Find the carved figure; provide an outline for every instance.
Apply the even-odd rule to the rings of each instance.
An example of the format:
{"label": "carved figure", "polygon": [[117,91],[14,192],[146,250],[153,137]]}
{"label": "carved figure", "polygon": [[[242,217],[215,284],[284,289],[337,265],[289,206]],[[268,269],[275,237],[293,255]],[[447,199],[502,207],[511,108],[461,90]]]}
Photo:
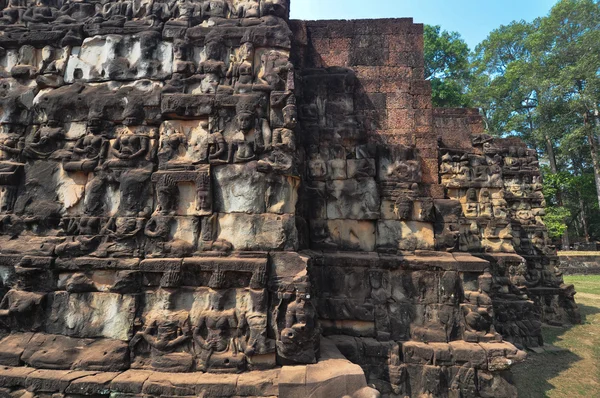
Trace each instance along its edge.
{"label": "carved figure", "polygon": [[196,185],[196,211],[212,211],[212,198],[211,181],[209,173],[202,173],[202,172],[198,174]]}
{"label": "carved figure", "polygon": [[36,130],[32,137],[31,141],[26,141],[24,151],[24,155],[30,158],[36,159],[46,159],[54,157],[68,156],[62,152],[54,153],[62,147],[62,141],[65,136],[64,129],[51,122],[50,122]]}
{"label": "carved figure", "polygon": [[295,294],[295,299],[287,305],[285,312],[285,318],[284,327],[280,332],[277,344],[279,355],[284,358],[293,362],[302,363],[310,363],[315,361],[314,343],[313,338],[316,332],[315,313],[314,308],[310,302],[310,295],[297,291]]}
{"label": "carved figure", "polygon": [[238,317],[234,309],[225,309],[225,304],[226,296],[221,292],[212,290],[210,298],[210,307],[201,314],[198,321],[193,330],[194,340],[200,349],[197,368],[201,370],[208,371],[215,369],[225,370],[230,369],[235,372],[242,370],[245,366],[245,357],[240,351],[239,340],[240,334]]}
{"label": "carved figure", "polygon": [[63,162],[63,170],[70,172],[92,172],[105,161],[108,155],[110,144],[106,138],[92,134],[87,134],[77,140],[70,157]]}
{"label": "carved figure", "polygon": [[254,72],[253,68],[254,56],[254,44],[247,42],[242,44],[238,51],[235,61],[232,61],[228,70],[226,76],[234,87],[236,93],[246,93],[252,91],[252,84],[254,80]]}
{"label": "carved figure", "polygon": [[186,372],[191,370],[193,366],[193,357],[189,350],[189,344],[192,338],[189,316],[186,311],[175,312],[167,309],[167,310],[152,314],[144,326],[142,330],[137,332],[130,342],[129,346],[134,353],[136,351],[136,347],[143,341],[150,346],[150,366],[154,369],[165,372]]}

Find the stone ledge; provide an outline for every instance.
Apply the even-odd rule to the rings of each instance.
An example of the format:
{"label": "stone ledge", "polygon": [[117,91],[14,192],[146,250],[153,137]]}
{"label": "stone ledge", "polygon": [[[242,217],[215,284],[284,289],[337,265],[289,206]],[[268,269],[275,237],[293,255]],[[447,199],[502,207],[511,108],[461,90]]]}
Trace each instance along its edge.
{"label": "stone ledge", "polygon": [[36,393],[60,393],[79,396],[121,396],[136,397],[149,396],[194,397],[206,394],[211,397],[273,397],[278,396],[288,398],[333,398],[345,396],[367,398],[379,398],[379,392],[368,387],[365,376],[361,367],[352,363],[343,356],[331,340],[324,337],[321,341],[321,360],[315,365],[287,366],[277,369],[236,374],[179,373],[165,373],[142,370],[129,370],[122,372],[100,372],[38,369],[23,367],[0,367],[0,388],[23,389]]}
{"label": "stone ledge", "polygon": [[334,342],[326,338],[321,338],[321,358],[317,364],[294,367],[284,366],[281,370],[279,385],[280,398],[316,398],[325,397],[329,398],[350,396],[351,397],[376,398],[380,396],[377,391],[368,387],[365,375],[361,367],[352,363],[341,354]]}
{"label": "stone ledge", "polygon": [[22,367],[7,367],[0,367],[0,388],[23,389],[36,393],[63,393],[81,396],[106,396],[110,395],[145,396],[200,396],[207,393],[212,397],[236,397],[279,396],[279,369],[251,372],[239,375],[221,375],[201,373],[164,373],[139,370],[129,370],[121,373],[117,372],[88,372],[82,371],[37,369]]}

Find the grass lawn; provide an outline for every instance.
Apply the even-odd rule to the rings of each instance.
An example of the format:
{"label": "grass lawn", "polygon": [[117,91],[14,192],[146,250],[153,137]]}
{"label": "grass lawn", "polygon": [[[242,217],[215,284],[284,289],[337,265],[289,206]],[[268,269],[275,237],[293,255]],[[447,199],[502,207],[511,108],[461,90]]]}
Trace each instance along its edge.
{"label": "grass lawn", "polygon": [[548,350],[541,354],[530,353],[527,362],[513,368],[514,379],[519,391],[519,398],[526,398],[562,397],[575,398],[581,397],[590,398],[600,398],[600,276],[566,276],[564,282],[575,285],[577,291],[576,300],[582,314],[583,324],[568,328],[562,328],[544,327],[544,334],[545,342],[557,348],[556,350]]}

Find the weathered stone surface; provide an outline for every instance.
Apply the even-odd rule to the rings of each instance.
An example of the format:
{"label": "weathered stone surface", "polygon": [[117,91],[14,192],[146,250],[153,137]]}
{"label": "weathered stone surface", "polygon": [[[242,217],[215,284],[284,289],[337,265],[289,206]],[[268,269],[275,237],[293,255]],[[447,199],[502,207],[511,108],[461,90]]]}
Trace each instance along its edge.
{"label": "weathered stone surface", "polygon": [[289,21],[289,0],[224,0],[152,2],[121,1],[91,2],[2,2],[0,17],[0,365],[0,396],[140,397],[149,396],[377,397],[514,396],[509,366],[524,359],[522,348],[542,346],[541,321],[559,324],[580,322],[573,286],[565,285],[543,221],[545,204],[536,154],[518,140],[487,137],[477,110],[433,109],[431,83],[424,80],[423,27],[409,19],[369,21]]}
{"label": "weathered stone surface", "polygon": [[265,247],[270,247],[281,250],[295,250],[298,246],[298,240],[297,231],[295,225],[295,218],[290,215],[251,215],[230,213],[232,214],[219,214],[219,238],[230,242],[236,250],[259,250]]}
{"label": "weathered stone surface", "polygon": [[327,193],[329,198],[327,202],[327,217],[330,219],[370,220],[379,218],[379,196],[377,186],[374,179],[365,178],[363,179],[335,180],[327,182]]}
{"label": "weathered stone surface", "polygon": [[291,214],[295,213],[297,198],[298,179],[292,177],[277,175],[268,175],[257,170],[255,162],[242,165],[229,165],[216,167],[214,172],[215,184],[215,198],[217,210],[222,213],[242,213],[257,214],[264,213]]}
{"label": "weathered stone surface", "polygon": [[136,297],[129,295],[122,295],[111,293],[91,293],[71,294],[62,292],[55,294],[50,317],[52,325],[47,331],[54,333],[77,337],[103,337],[122,340],[127,340],[132,331],[135,314]]}

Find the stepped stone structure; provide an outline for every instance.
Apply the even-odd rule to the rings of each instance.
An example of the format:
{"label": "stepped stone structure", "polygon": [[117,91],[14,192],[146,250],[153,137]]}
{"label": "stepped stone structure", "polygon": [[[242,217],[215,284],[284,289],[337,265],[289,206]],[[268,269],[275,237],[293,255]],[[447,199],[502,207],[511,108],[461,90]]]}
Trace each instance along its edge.
{"label": "stepped stone structure", "polygon": [[541,322],[563,325],[580,321],[572,286],[564,285],[542,218],[545,208],[537,156],[520,141],[486,136],[477,110],[432,109],[430,84],[424,79],[423,28],[409,19],[368,21],[290,21],[287,0],[0,0],[0,397],[347,397],[516,397],[509,368],[526,357],[523,349],[542,345]]}

